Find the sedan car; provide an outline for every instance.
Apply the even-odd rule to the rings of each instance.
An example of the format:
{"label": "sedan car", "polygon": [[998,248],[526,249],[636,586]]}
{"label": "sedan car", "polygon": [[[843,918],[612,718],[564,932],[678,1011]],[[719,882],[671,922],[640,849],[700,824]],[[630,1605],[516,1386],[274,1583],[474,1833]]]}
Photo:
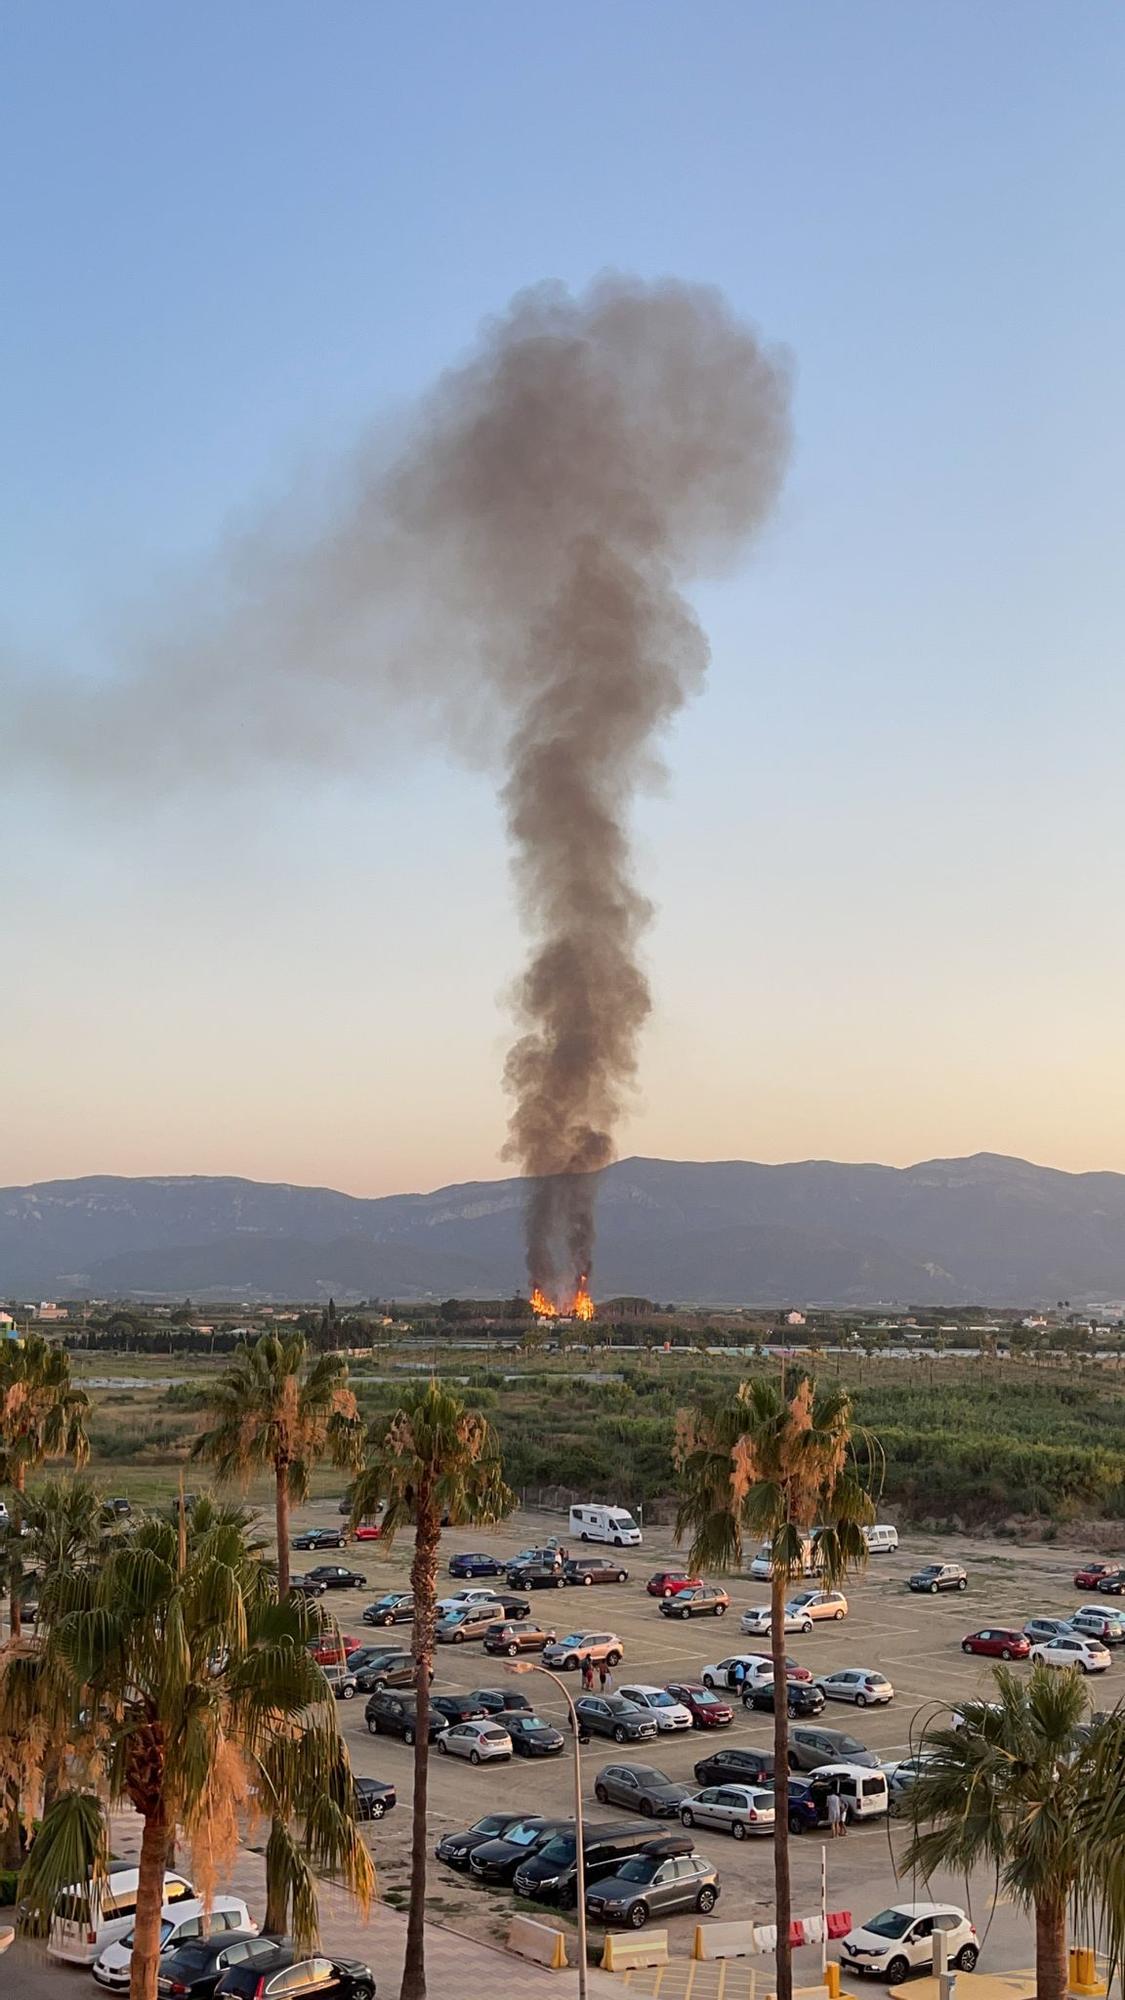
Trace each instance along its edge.
{"label": "sedan car", "polygon": [[1100,1640],[1075,1633],[1071,1636],[1061,1635],[1032,1646],[1030,1656],[1032,1661],[1056,1668],[1076,1668],[1084,1674],[1106,1671],[1110,1664],[1110,1652]]}
{"label": "sedan car", "polygon": [[698,1576],[686,1574],[681,1570],[671,1571],[663,1570],[657,1572],[647,1580],[645,1588],[648,1595],[662,1598],[675,1596],[680,1590],[698,1588],[704,1580]]}
{"label": "sedan car", "polygon": [[449,1576],[464,1578],[493,1577],[505,1574],[507,1565],[497,1557],[481,1552],[455,1554],[450,1560],[448,1570]]}
{"label": "sedan car", "polygon": [[625,1698],[633,1701],[650,1712],[660,1733],[687,1730],[693,1726],[691,1712],[684,1706],[665,1688],[649,1684],[631,1684],[622,1686],[619,1691]]}
{"label": "sedan car", "polygon": [[177,2000],[211,2000],[224,1973],[234,1965],[244,1961],[252,1963],[255,1954],[267,1959],[272,1957],[274,1947],[283,1940],[247,1932],[220,1931],[206,1938],[201,1936],[185,1941],[174,1950],[160,1957],[156,1990],[162,2000],[175,1995]]}
{"label": "sedan car", "polygon": [[1092,1561],[1079,1567],[1073,1578],[1075,1588],[1083,1590],[1097,1589],[1103,1577],[1116,1574],[1120,1566],[1115,1563],[1109,1564],[1099,1561]]}
{"label": "sedan car", "polygon": [[364,1623],[377,1626],[390,1626],[400,1622],[410,1622],[414,1615],[414,1597],[412,1592],[389,1592],[365,1607],[361,1615]]}
{"label": "sedan car", "polygon": [[380,1820],[397,1805],[397,1791],[394,1785],[374,1778],[355,1775],[353,1781],[356,1805],[355,1818],[365,1822]]}
{"label": "sedan car", "polygon": [[[739,1630],[746,1635],[768,1636],[772,1630],[772,1614],[769,1606],[756,1606],[748,1609],[741,1614]],[[786,1634],[793,1633],[803,1634],[811,1632],[813,1623],[812,1617],[806,1612],[800,1612],[786,1604],[783,1615],[783,1629]]]}
{"label": "sedan car", "polygon": [[592,1734],[608,1737],[617,1742],[653,1740],[657,1734],[657,1724],[648,1710],[618,1694],[608,1693],[604,1695],[588,1695],[580,1697],[574,1705],[579,1727]]}
{"label": "sedan car", "polygon": [[967,1635],[961,1643],[962,1653],[1001,1658],[1006,1661],[1014,1659],[1025,1659],[1029,1655],[1031,1642],[1023,1632],[1010,1628],[988,1627]]}
{"label": "sedan car", "polygon": [[952,1563],[929,1564],[911,1575],[908,1580],[908,1587],[912,1592],[932,1594],[953,1590],[964,1591],[967,1587],[967,1574],[962,1566]]}
{"label": "sedan car", "polygon": [[540,1815],[524,1815],[508,1826],[504,1833],[473,1848],[469,1858],[471,1871],[475,1878],[494,1884],[510,1883],[518,1869],[558,1834],[571,1831],[573,1822],[563,1819],[547,1819]]}
{"label": "sedan car", "polygon": [[487,1711],[470,1695],[459,1695],[442,1694],[431,1697],[431,1707],[443,1715],[449,1724],[484,1719]]}
{"label": "sedan car", "polygon": [[733,1708],[712,1691],[697,1683],[670,1683],[667,1690],[674,1700],[682,1704],[689,1712],[694,1727],[705,1729],[730,1726],[734,1718]]}
{"label": "sedan car", "polygon": [[542,1658],[545,1666],[576,1670],[586,1658],[596,1665],[603,1661],[611,1668],[619,1663],[624,1653],[623,1643],[616,1634],[601,1632],[575,1632],[544,1647]]}
{"label": "sedan car", "polygon": [[[825,1694],[818,1685],[787,1680],[785,1684],[787,1709],[790,1716],[807,1717],[819,1715],[826,1705]],[[744,1691],[742,1699],[745,1708],[773,1714],[775,1702],[775,1681],[771,1676]]]}
{"label": "sedan car", "polygon": [[[388,1690],[371,1695],[365,1707],[365,1720],[369,1733],[395,1735],[408,1745],[413,1745],[417,1732],[417,1714],[415,1702],[411,1698],[398,1695]],[[437,1739],[447,1727],[446,1719],[439,1711],[431,1709],[428,1716],[428,1737],[431,1742]]]}
{"label": "sedan car", "polygon": [[496,1621],[484,1633],[483,1650],[492,1655],[515,1657],[522,1652],[543,1652],[547,1645],[555,1641],[554,1628],[545,1628],[532,1619]]}
{"label": "sedan car", "polygon": [[513,1753],[512,1739],[507,1730],[499,1725],[493,1718],[456,1723],[438,1736],[437,1747],[440,1752],[465,1758],[475,1766],[485,1761],[509,1760]]}
{"label": "sedan car", "polygon": [[308,1551],[324,1548],[342,1548],[346,1541],[345,1531],[331,1528],[314,1528],[291,1537],[291,1547],[296,1550]]}
{"label": "sedan car", "polygon": [[859,1708],[890,1703],[894,1697],[894,1688],[888,1679],[875,1669],[855,1668],[838,1669],[830,1674],[819,1677],[817,1684],[828,1698],[851,1702]]}
{"label": "sedan car", "polygon": [[[726,1657],[717,1663],[705,1665],[700,1671],[700,1679],[705,1687],[741,1691],[746,1675],[752,1673],[759,1674],[763,1660],[772,1672],[772,1662],[769,1655],[760,1653],[742,1654]],[[811,1682],[813,1677],[811,1672],[786,1656],[785,1664],[787,1677]]]}
{"label": "sedan car", "polygon": [[299,1954],[292,1944],[274,1944],[272,1956],[249,1959],[228,1969],[215,1991],[225,2000],[305,2000],[374,2000],[377,1985],[371,1968],[361,1961],[340,1957],[320,1949],[315,1955]]}
{"label": "sedan car", "polygon": [[815,1621],[824,1620],[840,1621],[848,1614],[848,1600],[840,1590],[812,1588],[796,1594],[786,1607],[787,1611],[807,1615]]}
{"label": "sedan car", "polygon": [[528,1758],[560,1755],[565,1747],[565,1738],[561,1731],[532,1712],[528,1713],[506,1711],[501,1720],[510,1736],[514,1753]]}
{"label": "sedan car", "polygon": [[652,1916],[663,1917],[685,1909],[707,1915],[714,1907],[720,1893],[716,1871],[703,1856],[654,1842],[649,1848],[624,1860],[615,1873],[601,1878],[586,1891],[586,1914],[605,1925],[623,1924],[634,1930],[642,1930]]}
{"label": "sedan car", "polygon": [[317,1565],[306,1574],[314,1582],[322,1583],[327,1590],[347,1588],[362,1588],[366,1586],[367,1578],[344,1565]]}
{"label": "sedan car", "polygon": [[1125,1644],[1125,1613],[1111,1606],[1085,1605],[1076,1610],[1069,1622],[1072,1630],[1084,1636],[1097,1638],[1109,1646]]}
{"label": "sedan car", "polygon": [[718,1617],[724,1616],[730,1604],[729,1594],[721,1586],[704,1584],[682,1590],[670,1598],[662,1598],[659,1607],[662,1616],[684,1619],[707,1615]]}
{"label": "sedan car", "polygon": [[606,1766],[598,1773],[594,1787],[595,1797],[601,1805],[611,1803],[648,1817],[675,1817],[681,1803],[691,1796],[688,1787],[670,1779],[665,1773],[654,1767],[636,1764],[612,1764]]}
{"label": "sedan car", "polygon": [[475,1848],[487,1842],[502,1839],[508,1830],[522,1820],[524,1816],[511,1810],[489,1814],[481,1818],[465,1831],[448,1833],[439,1840],[435,1848],[436,1859],[456,1869],[468,1869],[471,1854]]}
{"label": "sedan car", "polygon": [[860,1974],[873,1973],[893,1986],[901,1984],[913,1969],[929,1969],[932,1964],[934,1931],[939,1930],[946,1934],[949,1967],[970,1973],[980,1957],[976,1931],[964,1912],[955,1906],[920,1902],[892,1906],[851,1931],[840,1942],[840,1967]]}
{"label": "sedan car", "polygon": [[[289,1588],[291,1594],[306,1597],[319,1597],[325,1593],[326,1585],[321,1581],[316,1580],[311,1574],[295,1573],[290,1575]],[[23,1606],[25,1614],[27,1610],[26,1600]]]}
{"label": "sedan car", "polygon": [[717,1827],[738,1839],[759,1835],[772,1835],[775,1827],[774,1793],[770,1790],[734,1783],[703,1788],[680,1807],[679,1818],[686,1829],[697,1825]]}
{"label": "sedan car", "polygon": [[791,1768],[799,1770],[815,1770],[823,1766],[845,1763],[873,1769],[878,1768],[879,1760],[867,1747],[847,1733],[817,1726],[798,1726],[789,1732],[789,1762]]}
{"label": "sedan car", "polygon": [[694,1775],[697,1785],[707,1786],[729,1783],[750,1785],[771,1784],[774,1773],[773,1751],[731,1747],[722,1749],[697,1762],[694,1767]]}

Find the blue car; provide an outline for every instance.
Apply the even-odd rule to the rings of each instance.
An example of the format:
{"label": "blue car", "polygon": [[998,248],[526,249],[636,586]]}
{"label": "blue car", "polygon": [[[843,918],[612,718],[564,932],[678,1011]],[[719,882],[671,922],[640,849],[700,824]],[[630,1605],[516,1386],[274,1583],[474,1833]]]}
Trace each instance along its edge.
{"label": "blue car", "polygon": [[461,1578],[494,1577],[505,1573],[505,1563],[492,1556],[481,1553],[466,1553],[453,1556],[448,1565],[448,1572],[451,1576]]}
{"label": "blue car", "polygon": [[791,1834],[808,1832],[827,1823],[827,1792],[823,1786],[814,1789],[813,1780],[790,1774],[788,1790],[788,1827]]}

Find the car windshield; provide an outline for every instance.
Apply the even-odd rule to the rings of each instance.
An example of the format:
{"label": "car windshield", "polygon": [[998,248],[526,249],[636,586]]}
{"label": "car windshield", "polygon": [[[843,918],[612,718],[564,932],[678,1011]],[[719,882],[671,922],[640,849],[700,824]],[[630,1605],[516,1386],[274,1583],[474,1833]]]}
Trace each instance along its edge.
{"label": "car windshield", "polygon": [[913,1917],[899,1910],[888,1908],[866,1922],[862,1928],[878,1936],[896,1939],[902,1937],[913,1921]]}
{"label": "car windshield", "polygon": [[650,1881],[659,1864],[657,1858],[636,1855],[625,1861],[616,1872],[619,1879],[629,1882],[644,1883]]}
{"label": "car windshield", "polygon": [[670,1708],[678,1705],[677,1700],[664,1690],[659,1692],[649,1694],[644,1697],[650,1707]]}
{"label": "car windshield", "polygon": [[635,1524],[630,1514],[626,1512],[619,1512],[610,1517],[611,1525],[618,1529],[629,1530],[635,1529]]}
{"label": "car windshield", "polygon": [[560,1640],[558,1644],[563,1647],[581,1645],[585,1642],[583,1633],[571,1633]]}
{"label": "car windshield", "polygon": [[575,1859],[576,1842],[574,1833],[557,1834],[546,1843],[541,1851],[541,1856],[544,1861],[550,1863],[568,1864]]}
{"label": "car windshield", "polygon": [[708,1690],[692,1691],[691,1698],[696,1706],[719,1705],[718,1697]]}
{"label": "car windshield", "polygon": [[470,1830],[474,1833],[479,1833],[495,1836],[504,1832],[507,1816],[500,1814],[490,1814],[475,1822]]}
{"label": "car windshield", "polygon": [[[162,1947],[172,1935],[174,1924],[172,1920],[163,1920],[160,1929],[160,1942]],[[122,1947],[130,1951],[134,1948],[135,1938],[132,1927],[120,1941]]]}
{"label": "car windshield", "polygon": [[520,1824],[508,1831],[505,1838],[518,1847],[523,1847],[532,1845],[542,1830],[539,1824]]}

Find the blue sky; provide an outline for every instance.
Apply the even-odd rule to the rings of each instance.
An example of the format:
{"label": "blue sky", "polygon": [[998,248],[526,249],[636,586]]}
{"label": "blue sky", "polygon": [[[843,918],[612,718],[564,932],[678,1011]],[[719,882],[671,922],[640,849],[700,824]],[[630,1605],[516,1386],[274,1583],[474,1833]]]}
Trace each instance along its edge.
{"label": "blue sky", "polygon": [[[5,456],[1,644],[25,672],[110,671],[123,626],[205,583],[212,550],[280,497],[314,487],[372,420],[409,402],[519,287],[548,276],[579,286],[604,267],[711,280],[796,361],[796,456],[781,507],[746,571],[697,598],[714,645],[711,684],[668,742],[669,786],[637,812],[643,876],[660,909],[647,951],[657,1004],[623,1148],[677,1156],[916,1158],[986,1147],[1073,1167],[1125,1166],[1125,1084],[1120,1053],[1121,528],[1125,18],[1112,7],[1022,4],[662,5],[297,7],[250,1],[236,9],[58,5],[9,18],[0,90],[6,283],[0,349]],[[293,777],[152,815],[128,797],[70,799],[20,760],[10,765],[0,872],[10,960],[3,1180],[86,1171],[234,1171],[376,1191],[498,1172],[506,986],[521,963],[500,826],[486,783],[438,760],[390,753],[368,777]]]}

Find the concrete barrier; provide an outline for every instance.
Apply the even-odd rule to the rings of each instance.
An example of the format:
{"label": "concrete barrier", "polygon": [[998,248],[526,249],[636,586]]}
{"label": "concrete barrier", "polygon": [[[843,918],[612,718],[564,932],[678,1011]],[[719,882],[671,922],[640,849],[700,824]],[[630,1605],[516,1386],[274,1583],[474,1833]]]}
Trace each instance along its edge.
{"label": "concrete barrier", "polygon": [[607,1932],[601,1965],[604,1970],[616,1972],[658,1967],[669,1964],[668,1933],[664,1930],[625,1935]]}
{"label": "concrete barrier", "polygon": [[727,1921],[712,1921],[705,1924],[696,1924],[691,1955],[697,1961],[715,1960],[756,1955],[759,1948],[755,1941],[755,1925],[749,1922]]}
{"label": "concrete barrier", "polygon": [[565,1933],[557,1928],[518,1914],[511,1919],[506,1944],[508,1950],[551,1970],[567,1969],[566,1942]]}

